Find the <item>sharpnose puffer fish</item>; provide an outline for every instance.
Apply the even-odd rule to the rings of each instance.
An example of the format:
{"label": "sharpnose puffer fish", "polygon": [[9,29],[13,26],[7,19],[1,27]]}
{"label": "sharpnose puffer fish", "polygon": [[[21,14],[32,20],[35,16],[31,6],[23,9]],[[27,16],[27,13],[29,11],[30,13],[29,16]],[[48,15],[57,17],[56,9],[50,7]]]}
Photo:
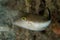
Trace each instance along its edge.
{"label": "sharpnose puffer fish", "polygon": [[14,25],[24,28],[31,30],[40,31],[45,30],[46,26],[47,28],[51,22],[50,14],[48,12],[47,14],[42,16],[38,14],[34,14],[30,13],[31,14],[27,14],[21,17],[13,23]]}

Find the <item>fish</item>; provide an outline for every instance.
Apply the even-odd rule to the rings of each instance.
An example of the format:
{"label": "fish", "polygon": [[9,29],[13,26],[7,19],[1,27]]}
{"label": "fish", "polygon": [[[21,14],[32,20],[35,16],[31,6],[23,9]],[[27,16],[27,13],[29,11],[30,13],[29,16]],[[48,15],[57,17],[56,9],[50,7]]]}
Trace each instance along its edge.
{"label": "fish", "polygon": [[50,20],[48,15],[48,19],[46,16],[41,16],[38,14],[33,14],[31,13],[26,15],[25,13],[25,15],[21,17],[17,20],[14,22],[13,21],[13,25],[14,25],[27,29],[36,31],[40,31],[44,30],[48,27],[51,22],[51,18]]}

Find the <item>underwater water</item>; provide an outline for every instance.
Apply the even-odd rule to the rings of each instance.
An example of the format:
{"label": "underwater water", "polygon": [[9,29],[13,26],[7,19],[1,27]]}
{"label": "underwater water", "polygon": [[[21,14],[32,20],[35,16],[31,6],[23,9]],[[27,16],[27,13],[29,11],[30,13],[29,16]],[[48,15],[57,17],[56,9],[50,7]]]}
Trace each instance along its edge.
{"label": "underwater water", "polygon": [[[60,24],[60,5],[59,4],[60,4],[60,1],[59,0],[45,0],[46,1],[46,6],[49,7],[50,10],[51,12],[52,20],[53,22],[51,24],[45,31],[42,31],[42,32],[39,31],[39,32],[36,32],[36,31],[31,31],[31,30],[24,29],[17,26],[12,25],[13,22],[14,22],[14,20],[16,20],[17,17],[17,15],[20,15],[18,14],[19,12],[18,10],[12,10],[12,9],[10,9],[9,7],[6,7],[6,5],[7,3],[6,3],[8,0],[0,0],[0,40],[60,40],[60,35],[57,35],[53,32],[53,29],[54,27],[60,27],[60,26],[54,26],[58,24]],[[34,10],[35,4],[34,4],[35,2],[34,1],[36,1],[36,0],[33,0],[31,4],[32,4],[32,11],[29,12],[35,13],[35,10]],[[42,4],[40,5],[42,8],[39,9],[42,10],[42,8],[46,7],[43,4],[45,4],[41,1]],[[24,6],[21,4],[22,10],[26,10],[23,8]],[[20,7],[19,1],[18,1],[18,7]],[[11,4],[14,4],[15,0],[13,0],[13,2]],[[24,2],[21,0],[20,3],[22,3],[23,2],[24,5]],[[38,5],[36,7],[38,7]],[[41,5],[43,5],[42,7]],[[38,10],[38,8],[36,8]],[[58,13],[58,15],[56,15]],[[38,2],[39,0],[37,1]],[[19,8],[16,8],[19,9]],[[11,1],[12,1],[12,0]],[[44,0],[43,0],[44,1]],[[22,1],[22,2],[21,2]],[[10,5],[11,6],[11,5]],[[23,6],[23,7],[22,7]],[[29,8],[29,7],[28,7]],[[59,21],[58,20],[59,20]],[[58,22],[57,21],[58,21]],[[58,23],[59,22],[59,23]]]}

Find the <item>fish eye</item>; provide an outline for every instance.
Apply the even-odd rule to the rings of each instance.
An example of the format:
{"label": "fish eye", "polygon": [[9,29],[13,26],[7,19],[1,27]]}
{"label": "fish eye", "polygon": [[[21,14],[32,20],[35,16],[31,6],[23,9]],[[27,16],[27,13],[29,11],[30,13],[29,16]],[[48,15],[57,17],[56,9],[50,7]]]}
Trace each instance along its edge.
{"label": "fish eye", "polygon": [[23,17],[20,19],[25,20],[26,20],[26,17]]}

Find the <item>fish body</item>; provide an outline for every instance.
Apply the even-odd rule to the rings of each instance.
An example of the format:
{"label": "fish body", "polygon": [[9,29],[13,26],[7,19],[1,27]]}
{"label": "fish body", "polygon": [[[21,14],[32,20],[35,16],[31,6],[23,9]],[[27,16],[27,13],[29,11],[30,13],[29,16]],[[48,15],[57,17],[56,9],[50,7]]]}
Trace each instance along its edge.
{"label": "fish body", "polygon": [[[13,25],[14,25],[24,28],[31,30],[40,31],[45,30],[46,26],[47,28],[51,22],[51,20],[48,20],[44,17],[42,17],[38,15],[33,14],[29,14],[25,16],[20,18],[20,19],[14,22]],[[44,20],[45,19],[47,20]]]}

